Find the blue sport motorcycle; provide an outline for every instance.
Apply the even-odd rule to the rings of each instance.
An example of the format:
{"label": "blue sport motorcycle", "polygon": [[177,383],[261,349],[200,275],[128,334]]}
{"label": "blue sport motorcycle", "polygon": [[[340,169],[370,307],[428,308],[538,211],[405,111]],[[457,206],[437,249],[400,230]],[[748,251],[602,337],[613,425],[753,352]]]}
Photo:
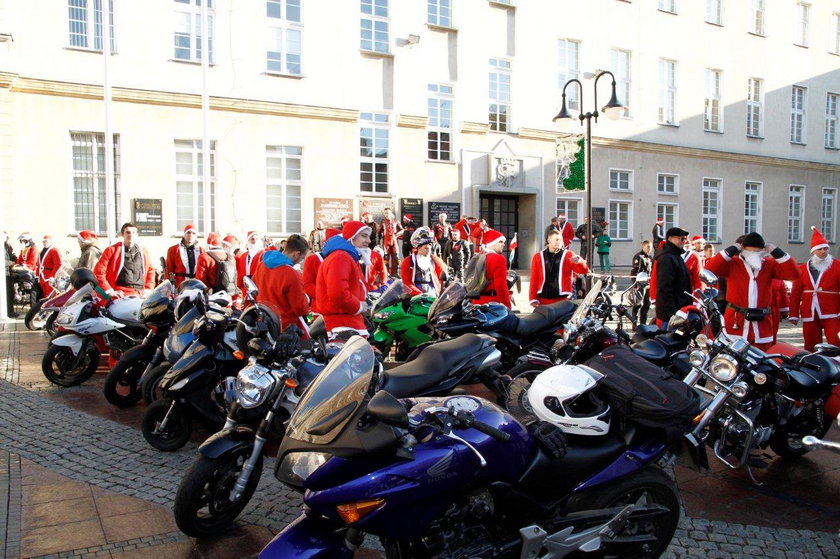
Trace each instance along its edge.
{"label": "blue sport motorcycle", "polygon": [[[463,395],[399,400],[380,387],[386,377],[366,340],[354,336],[306,391],[290,421],[276,460],[275,477],[305,494],[303,514],[273,539],[260,554],[260,559],[313,558],[350,558],[367,534],[380,538],[388,559],[445,557],[455,559],[484,558],[557,558],[588,551],[585,556],[656,557],[667,548],[679,520],[679,498],[672,478],[662,469],[675,456],[661,433],[630,424],[599,437],[568,436],[550,423],[536,421],[526,426],[494,404],[476,397]],[[388,389],[400,394],[400,388],[392,385]]]}

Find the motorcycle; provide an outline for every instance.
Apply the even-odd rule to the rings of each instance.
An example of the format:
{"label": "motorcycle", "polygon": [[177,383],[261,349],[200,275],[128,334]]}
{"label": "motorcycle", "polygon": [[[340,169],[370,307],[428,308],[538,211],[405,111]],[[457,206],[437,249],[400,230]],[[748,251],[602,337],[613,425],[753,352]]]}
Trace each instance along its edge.
{"label": "motorcycle", "polygon": [[370,311],[370,320],[375,329],[372,337],[374,346],[387,356],[390,352],[392,345],[395,345],[395,361],[404,361],[415,348],[431,339],[431,332],[427,325],[429,311],[434,299],[433,295],[421,294],[412,297],[410,291],[400,280],[396,280],[383,292],[373,304]]}
{"label": "motorcycle", "polygon": [[276,459],[275,476],[287,486],[304,493],[304,513],[263,548],[261,559],[297,557],[350,558],[367,533],[380,538],[388,559],[412,557],[482,558],[524,557],[559,558],[575,551],[602,552],[618,556],[658,556],[669,544],[679,520],[679,498],[673,481],[659,466],[672,458],[669,446],[646,430],[633,427],[598,437],[568,437],[551,424],[540,421],[527,426],[490,402],[469,395],[399,400],[381,386],[382,370],[367,342],[357,337],[350,340],[305,393],[291,419]]}
{"label": "motorcycle", "polygon": [[97,368],[101,354],[106,353],[113,362],[123,353],[139,343],[149,330],[137,318],[142,299],[135,297],[128,297],[112,301],[103,309],[98,303],[99,299],[95,292],[95,283],[89,281],[69,299],[55,321],[61,335],[52,340],[42,359],[42,371],[48,380],[61,386],[73,386],[83,383],[91,377]]}
{"label": "motorcycle", "polygon": [[14,284],[14,304],[20,306],[24,306],[28,305],[30,308],[36,305],[39,299],[40,288],[38,282],[37,276],[33,271],[22,265],[16,264],[10,267],[10,275],[9,280]]}
{"label": "motorcycle", "polygon": [[75,291],[70,284],[70,274],[72,270],[68,264],[63,263],[61,268],[55,276],[46,280],[53,288],[51,295],[40,299],[35,304],[31,305],[24,318],[24,323],[29,330],[37,330],[46,329],[51,336],[55,334],[54,320],[60,310]]}

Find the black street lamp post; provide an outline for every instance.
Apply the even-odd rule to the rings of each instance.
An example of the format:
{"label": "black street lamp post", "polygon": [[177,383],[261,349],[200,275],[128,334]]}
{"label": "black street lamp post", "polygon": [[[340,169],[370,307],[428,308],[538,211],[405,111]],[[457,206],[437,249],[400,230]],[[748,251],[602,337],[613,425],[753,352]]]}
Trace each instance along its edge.
{"label": "black street lamp post", "polygon": [[[594,262],[592,231],[593,216],[592,210],[591,159],[591,119],[597,121],[599,114],[603,113],[608,119],[615,120],[619,118],[624,107],[618,100],[616,92],[616,83],[614,75],[609,71],[600,71],[595,75],[584,74],[584,77],[594,77],[594,103],[595,111],[583,113],[583,87],[580,81],[574,78],[569,80],[564,84],[562,96],[562,106],[560,112],[554,117],[553,122],[564,119],[570,119],[574,118],[567,108],[566,99],[566,88],[573,83],[577,84],[580,96],[580,112],[577,117],[582,124],[586,120],[585,149],[585,162],[586,214],[588,218],[586,237],[587,258],[591,266]],[[598,79],[607,73],[612,77],[611,92],[611,97],[608,103],[598,113],[597,90]]]}

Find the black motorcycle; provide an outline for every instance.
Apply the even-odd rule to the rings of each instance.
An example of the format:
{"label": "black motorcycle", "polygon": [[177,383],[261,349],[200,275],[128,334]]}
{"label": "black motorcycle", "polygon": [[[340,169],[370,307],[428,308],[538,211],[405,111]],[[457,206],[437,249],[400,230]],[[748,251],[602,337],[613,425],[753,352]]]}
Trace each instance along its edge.
{"label": "black motorcycle", "polygon": [[10,267],[10,274],[9,281],[13,282],[14,290],[14,305],[23,306],[35,307],[40,297],[40,288],[36,274],[25,266],[21,265],[14,265]]}

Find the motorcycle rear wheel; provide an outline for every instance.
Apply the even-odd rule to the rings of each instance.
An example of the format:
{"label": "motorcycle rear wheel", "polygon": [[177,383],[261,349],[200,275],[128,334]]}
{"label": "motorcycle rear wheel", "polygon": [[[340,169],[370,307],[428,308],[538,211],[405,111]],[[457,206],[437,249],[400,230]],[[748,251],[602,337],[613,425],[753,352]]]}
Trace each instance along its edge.
{"label": "motorcycle rear wheel", "polygon": [[232,454],[215,459],[201,456],[185,474],[178,488],[173,509],[176,524],[183,533],[190,537],[203,538],[214,536],[231,525],[249,502],[258,485],[262,472],[263,464],[262,455],[258,459],[246,485],[243,495],[235,502],[231,502],[230,495],[234,485],[252,449],[250,446]]}
{"label": "motorcycle rear wheel", "polygon": [[812,429],[801,429],[797,430],[795,424],[792,429],[781,430],[781,428],[774,431],[770,438],[769,443],[770,448],[779,456],[784,458],[793,459],[798,458],[806,454],[810,450],[801,442],[804,436],[811,435],[817,438],[822,439],[828,431],[834,422],[833,418],[824,413],[822,428],[816,427]]}
{"label": "motorcycle rear wheel", "polygon": [[77,366],[73,368],[73,362],[76,358],[70,347],[50,344],[42,359],[42,372],[49,381],[60,386],[70,387],[78,385],[91,378],[99,364],[100,351],[92,344],[86,349]]}
{"label": "motorcycle rear wheel", "polygon": [[111,404],[118,407],[130,407],[139,401],[142,396],[139,380],[148,363],[145,359],[140,359],[132,362],[128,362],[121,360],[115,364],[106,378],[103,389],[104,398]]}
{"label": "motorcycle rear wheel", "polygon": [[185,445],[191,436],[192,426],[191,420],[179,405],[175,406],[169,416],[165,431],[160,431],[160,426],[169,411],[173,401],[170,397],[154,401],[146,410],[141,421],[141,428],[143,436],[152,447],[165,452],[172,452],[179,449]]}

